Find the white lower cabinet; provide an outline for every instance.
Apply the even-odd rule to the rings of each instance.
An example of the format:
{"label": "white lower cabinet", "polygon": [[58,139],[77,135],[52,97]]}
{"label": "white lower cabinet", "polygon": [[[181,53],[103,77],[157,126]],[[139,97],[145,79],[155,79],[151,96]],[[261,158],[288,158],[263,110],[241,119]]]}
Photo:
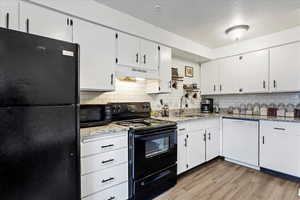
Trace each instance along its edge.
{"label": "white lower cabinet", "polygon": [[217,127],[209,128],[206,131],[206,161],[212,160],[213,159],[220,155],[220,130],[219,126],[215,126]]}
{"label": "white lower cabinet", "polygon": [[260,166],[264,168],[294,176],[300,177],[300,123],[283,122],[265,121],[261,121],[260,128],[260,132],[261,136],[260,141]]}
{"label": "white lower cabinet", "polygon": [[181,174],[182,173],[188,169],[187,162],[187,134],[185,133],[178,133],[178,142],[177,147],[178,145],[177,158],[177,174]]}
{"label": "white lower cabinet", "polygon": [[123,198],[129,195],[128,194],[128,183],[126,182],[124,183],[111,188],[105,190],[99,193],[97,193],[88,197],[82,199],[85,200],[123,200],[127,198]]}
{"label": "white lower cabinet", "polygon": [[223,153],[224,157],[249,165],[256,167],[260,164],[258,163],[259,149],[258,145],[259,143],[259,121],[254,121],[235,119],[223,119]]}
{"label": "white lower cabinet", "polygon": [[128,163],[124,163],[126,164],[119,165],[109,168],[93,173],[85,175],[81,177],[81,197],[85,197],[89,195],[111,187],[124,182],[128,181]]}
{"label": "white lower cabinet", "polygon": [[206,161],[205,158],[205,131],[203,128],[202,130],[198,130],[192,131],[187,133],[187,157],[188,165],[187,163],[189,169],[193,168],[205,162]]}
{"label": "white lower cabinet", "polygon": [[83,140],[81,143],[81,198],[85,200],[124,200],[128,199],[128,136],[123,132],[110,134],[105,134],[96,138]]}
{"label": "white lower cabinet", "polygon": [[178,168],[177,170],[177,174],[180,174],[199,165],[216,157],[219,156],[220,148],[220,138],[219,119],[210,119],[204,120],[198,119],[200,120],[193,120],[186,122],[179,122],[178,127],[178,149],[177,164]]}

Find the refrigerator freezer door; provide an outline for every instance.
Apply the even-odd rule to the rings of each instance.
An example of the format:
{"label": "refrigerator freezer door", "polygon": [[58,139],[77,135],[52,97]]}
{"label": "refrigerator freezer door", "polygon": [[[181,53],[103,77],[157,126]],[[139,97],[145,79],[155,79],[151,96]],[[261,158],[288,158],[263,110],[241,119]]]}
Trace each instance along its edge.
{"label": "refrigerator freezer door", "polygon": [[78,104],[78,63],[77,61],[78,49],[77,45],[47,38],[10,30],[0,28],[0,106],[33,105],[55,105]]}
{"label": "refrigerator freezer door", "polygon": [[80,171],[78,143],[78,125],[76,115],[77,109],[73,106],[54,106],[50,107],[18,107],[0,108],[0,189],[1,199],[12,200],[80,200]]}

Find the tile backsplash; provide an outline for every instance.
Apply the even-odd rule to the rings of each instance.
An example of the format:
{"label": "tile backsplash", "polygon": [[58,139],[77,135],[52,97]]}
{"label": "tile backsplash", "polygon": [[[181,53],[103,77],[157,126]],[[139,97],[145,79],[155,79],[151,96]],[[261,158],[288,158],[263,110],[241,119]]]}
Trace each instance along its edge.
{"label": "tile backsplash", "polygon": [[[173,58],[172,63],[172,67],[178,68],[179,76],[184,76],[185,66],[190,66],[194,68],[194,77],[192,78],[185,77],[183,82],[178,82],[178,89],[172,89],[172,92],[169,94],[148,94],[145,92],[146,86],[146,81],[141,80],[134,82],[127,82],[116,80],[116,90],[112,92],[81,92],[80,96],[82,104],[102,104],[110,102],[150,102],[153,110],[160,110],[162,106],[161,107],[160,100],[162,99],[164,103],[168,104],[170,109],[178,109],[180,106],[180,99],[185,93],[182,87],[183,83],[187,84],[196,83],[200,86],[200,68],[198,64],[193,62],[188,61],[180,58]],[[201,99],[198,94],[198,99],[189,98],[185,99],[184,104],[188,104],[188,108],[199,108]]]}
{"label": "tile backsplash", "polygon": [[253,104],[257,103],[262,104],[266,104],[268,105],[272,103],[278,104],[282,103],[286,105],[291,103],[292,104],[296,105],[300,103],[300,93],[278,93],[276,94],[254,94],[234,95],[230,95],[210,96],[206,96],[204,97],[212,98],[214,99],[214,103],[218,104],[221,108],[227,108],[231,106],[235,107],[239,107],[242,104]]}

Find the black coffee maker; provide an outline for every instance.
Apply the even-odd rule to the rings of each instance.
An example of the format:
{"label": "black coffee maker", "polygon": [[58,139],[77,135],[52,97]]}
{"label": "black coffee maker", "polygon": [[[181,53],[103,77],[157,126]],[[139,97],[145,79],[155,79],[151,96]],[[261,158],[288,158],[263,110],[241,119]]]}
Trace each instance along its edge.
{"label": "black coffee maker", "polygon": [[213,105],[213,99],[211,98],[204,98],[206,99],[202,99],[201,104],[201,112],[206,113],[213,113],[214,108],[213,107],[214,103]]}

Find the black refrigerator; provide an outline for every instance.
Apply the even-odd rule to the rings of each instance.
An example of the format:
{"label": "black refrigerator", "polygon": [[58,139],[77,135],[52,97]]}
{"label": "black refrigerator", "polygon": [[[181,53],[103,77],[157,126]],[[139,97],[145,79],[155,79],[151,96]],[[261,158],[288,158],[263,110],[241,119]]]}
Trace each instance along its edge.
{"label": "black refrigerator", "polygon": [[0,28],[0,200],[80,200],[80,151],[79,120],[78,116],[79,110],[79,68],[78,55],[79,49],[78,45],[20,32]]}

